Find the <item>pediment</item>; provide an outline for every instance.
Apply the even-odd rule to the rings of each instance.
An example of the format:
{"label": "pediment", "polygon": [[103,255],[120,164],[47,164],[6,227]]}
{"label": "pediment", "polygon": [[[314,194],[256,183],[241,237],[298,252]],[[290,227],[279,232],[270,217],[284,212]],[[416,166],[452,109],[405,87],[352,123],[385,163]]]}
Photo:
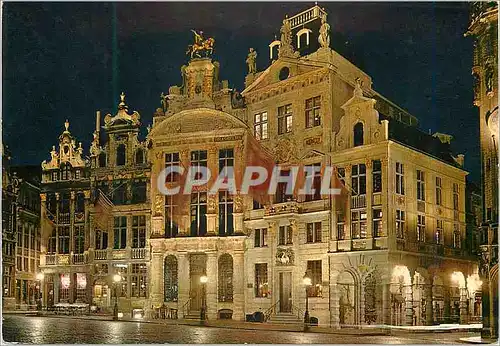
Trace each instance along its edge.
{"label": "pediment", "polygon": [[150,131],[149,137],[156,137],[166,135],[172,135],[202,132],[218,131],[228,129],[247,129],[248,127],[244,122],[232,115],[218,110],[206,108],[198,108],[196,109],[184,110],[169,117],[160,123]]}
{"label": "pediment", "polygon": [[[266,70],[259,74],[255,80],[243,90],[242,95],[245,96],[246,94],[253,93],[259,90],[271,88],[274,85],[279,86],[277,85],[287,84],[287,82],[296,83],[301,81],[301,76],[304,76],[312,74],[316,71],[318,72],[322,69],[324,69],[324,65],[320,64],[311,64],[311,62],[305,63],[299,59],[287,58],[280,58],[269,66]],[[283,72],[286,67],[289,72],[288,77],[282,78],[287,74]]]}

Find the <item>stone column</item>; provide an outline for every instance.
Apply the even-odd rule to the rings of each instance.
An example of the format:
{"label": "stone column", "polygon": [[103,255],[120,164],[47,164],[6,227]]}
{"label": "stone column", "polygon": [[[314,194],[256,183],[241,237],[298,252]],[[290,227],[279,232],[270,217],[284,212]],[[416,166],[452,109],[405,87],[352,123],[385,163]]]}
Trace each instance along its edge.
{"label": "stone column", "polygon": [[408,284],[404,286],[405,293],[404,291],[405,298],[406,322],[405,324],[410,326],[413,325],[413,315],[414,311],[413,302],[413,290],[411,284]]}
{"label": "stone column", "polygon": [[467,307],[467,303],[468,299],[467,294],[468,294],[467,290],[464,286],[463,288],[460,288],[460,323],[463,324],[467,324],[469,321],[469,313]]}
{"label": "stone column", "polygon": [[383,324],[388,325],[392,324],[391,323],[391,301],[390,284],[385,282],[387,281],[383,279],[382,294],[382,315],[383,313],[382,320]]}
{"label": "stone column", "polygon": [[[181,199],[186,201],[184,206],[181,206],[180,214],[182,215],[181,220],[178,226],[178,232],[179,236],[188,236],[190,233],[190,219],[189,210],[190,200],[190,196],[185,196]],[[189,150],[180,150],[180,157],[181,165],[187,169],[190,165]]]}
{"label": "stone column", "polygon": [[182,308],[189,299],[190,283],[190,276],[189,272],[190,270],[189,259],[189,255],[186,253],[178,253],[177,258],[178,256],[178,300],[180,309],[179,312],[179,318],[184,318],[183,314],[188,313],[188,309],[184,309],[182,312]]}
{"label": "stone column", "polygon": [[[74,251],[74,224],[75,204],[75,199],[76,195],[75,191],[71,191],[70,194],[70,234],[69,247],[70,259],[70,263],[72,263],[72,255]],[[71,298],[71,292],[70,294],[70,300]],[[70,292],[72,291],[71,289]]]}
{"label": "stone column", "polygon": [[54,273],[53,283],[54,287],[54,295],[53,299],[54,303],[55,304],[59,303],[59,294],[60,280],[61,280],[59,271],[58,273],[57,271],[56,273]]}
{"label": "stone column", "polygon": [[336,278],[334,283],[333,279],[333,275],[331,273],[330,275],[330,326],[335,329],[340,329],[339,306],[339,300],[338,287],[336,283]]}
{"label": "stone column", "polygon": [[217,320],[218,300],[217,284],[218,278],[218,258],[216,252],[207,252],[207,263],[206,274],[208,278],[208,282],[206,284],[205,294],[206,304],[207,309],[206,310],[208,320]]}
{"label": "stone column", "polygon": [[244,251],[236,251],[233,256],[233,307],[234,305],[233,314],[233,320],[245,321],[245,305],[244,296],[245,290],[244,281],[244,277],[246,273],[244,269]]}
{"label": "stone column", "polygon": [[218,234],[217,223],[217,217],[218,199],[217,201],[218,196],[217,194],[211,195],[213,194],[208,194],[207,197],[207,216],[206,214],[207,220],[207,235],[212,236],[214,236]]}
{"label": "stone column", "polygon": [[162,253],[153,252],[152,259],[150,269],[150,297],[151,303],[155,306],[161,305],[163,301],[163,280],[164,276],[163,265],[163,257]]}

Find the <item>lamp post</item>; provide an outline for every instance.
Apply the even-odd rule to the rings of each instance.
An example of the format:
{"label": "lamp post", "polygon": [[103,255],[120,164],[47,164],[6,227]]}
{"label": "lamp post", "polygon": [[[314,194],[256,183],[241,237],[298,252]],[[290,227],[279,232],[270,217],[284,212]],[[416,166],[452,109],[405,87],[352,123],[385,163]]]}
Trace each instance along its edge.
{"label": "lamp post", "polygon": [[202,286],[202,297],[200,313],[200,321],[203,325],[206,319],[206,296],[205,298],[206,291],[205,289],[208,278],[206,275],[204,275],[200,277],[200,282]]}
{"label": "lamp post", "polygon": [[306,272],[303,281],[305,287],[306,299],[306,306],[304,316],[304,331],[308,331],[310,326],[310,319],[308,307],[308,290],[312,283],[312,281],[308,272]]}
{"label": "lamp post", "polygon": [[113,316],[113,320],[118,320],[118,313],[117,294],[117,285],[122,279],[120,275],[119,274],[115,274],[113,277],[114,299]]}
{"label": "lamp post", "polygon": [[36,274],[36,279],[38,283],[37,302],[37,310],[40,311],[43,309],[43,301],[42,288],[43,284],[44,274],[40,272]]}

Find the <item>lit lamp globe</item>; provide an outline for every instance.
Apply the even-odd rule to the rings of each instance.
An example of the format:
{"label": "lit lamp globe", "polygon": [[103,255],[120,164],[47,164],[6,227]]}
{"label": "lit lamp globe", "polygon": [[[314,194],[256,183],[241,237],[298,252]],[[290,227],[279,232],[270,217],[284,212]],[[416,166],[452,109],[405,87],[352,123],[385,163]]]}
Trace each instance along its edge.
{"label": "lit lamp globe", "polygon": [[204,284],[208,282],[208,277],[204,275],[200,277],[200,281],[203,285]]}
{"label": "lit lamp globe", "polygon": [[44,274],[42,273],[37,273],[36,275],[36,279],[40,281],[44,279]]}
{"label": "lit lamp globe", "polygon": [[312,284],[311,278],[307,277],[304,277],[303,280],[304,285],[307,286],[311,286]]}
{"label": "lit lamp globe", "polygon": [[120,282],[121,280],[121,276],[119,274],[115,274],[113,277],[113,281],[116,282]]}

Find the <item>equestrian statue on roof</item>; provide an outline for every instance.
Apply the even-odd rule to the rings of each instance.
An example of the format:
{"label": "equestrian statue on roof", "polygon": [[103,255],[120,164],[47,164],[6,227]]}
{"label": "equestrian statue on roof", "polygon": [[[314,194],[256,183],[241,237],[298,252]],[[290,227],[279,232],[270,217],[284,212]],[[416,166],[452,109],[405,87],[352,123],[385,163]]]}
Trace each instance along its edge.
{"label": "equestrian statue on roof", "polygon": [[191,58],[201,58],[203,52],[206,57],[211,56],[213,52],[213,47],[216,39],[210,37],[206,39],[203,38],[203,31],[196,32],[195,30],[191,30],[194,35],[194,43],[191,45],[189,45],[186,54],[190,54]]}

